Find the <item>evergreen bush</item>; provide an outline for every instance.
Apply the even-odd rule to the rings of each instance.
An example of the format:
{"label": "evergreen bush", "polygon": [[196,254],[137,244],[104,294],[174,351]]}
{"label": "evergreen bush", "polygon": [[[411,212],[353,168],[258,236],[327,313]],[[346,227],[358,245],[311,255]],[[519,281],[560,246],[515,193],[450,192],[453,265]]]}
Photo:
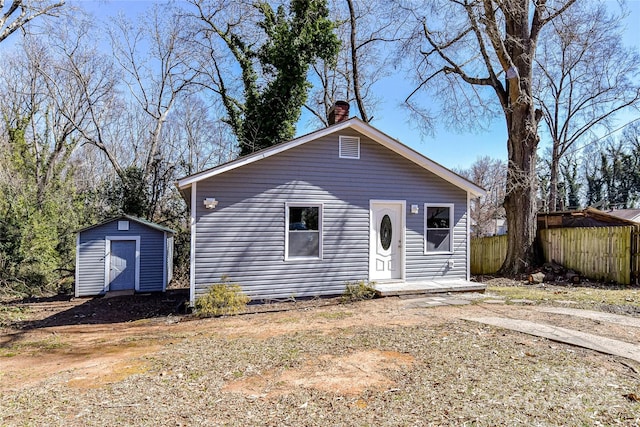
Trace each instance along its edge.
{"label": "evergreen bush", "polygon": [[251,299],[241,291],[241,287],[237,284],[219,283],[211,285],[207,293],[196,299],[195,306],[197,315],[203,317],[218,316],[235,314],[243,310]]}
{"label": "evergreen bush", "polygon": [[341,298],[344,303],[364,300],[371,299],[375,298],[377,294],[376,290],[373,288],[374,282],[367,283],[363,280],[356,282],[347,282],[346,286]]}

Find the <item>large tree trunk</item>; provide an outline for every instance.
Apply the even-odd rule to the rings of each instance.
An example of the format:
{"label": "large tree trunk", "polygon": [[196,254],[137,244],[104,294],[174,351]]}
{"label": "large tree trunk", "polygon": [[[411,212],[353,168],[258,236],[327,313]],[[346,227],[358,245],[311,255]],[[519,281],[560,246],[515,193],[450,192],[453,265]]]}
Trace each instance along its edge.
{"label": "large tree trunk", "polygon": [[548,206],[548,212],[556,212],[558,209],[558,185],[559,167],[559,163],[560,157],[558,153],[558,148],[555,142],[552,151],[552,155],[550,169],[549,193]]}
{"label": "large tree trunk", "polygon": [[519,132],[512,132],[508,142],[509,162],[507,181],[507,193],[504,203],[508,227],[508,242],[507,255],[499,273],[510,276],[524,272],[535,263],[536,214],[537,210],[536,195],[536,176],[535,172],[536,160],[537,133],[528,131],[526,123],[530,123],[534,117],[518,119],[514,118]]}
{"label": "large tree trunk", "polygon": [[[438,55],[443,62],[442,67],[421,83],[426,84],[431,78],[442,73],[446,75],[456,74],[465,83],[475,86],[489,86],[493,88],[503,110],[508,132],[508,155],[507,190],[504,204],[509,228],[507,255],[499,273],[510,275],[522,274],[536,262],[535,251],[537,195],[536,154],[539,138],[537,132],[538,123],[542,116],[542,111],[536,110],[533,97],[533,66],[538,38],[543,27],[552,20],[567,10],[576,0],[555,1],[548,4],[547,0],[501,0],[463,1],[451,0],[450,4],[463,8],[467,16],[469,28],[450,38],[443,38],[440,31],[431,31],[423,19],[422,24],[422,33],[433,49],[420,49],[426,57]],[[477,49],[472,49],[472,56],[462,61],[456,62],[461,49],[469,48],[469,42],[474,35],[477,42]],[[484,62],[483,66],[477,66],[479,58]],[[506,78],[505,85],[500,78]],[[485,67],[488,74],[483,73]]]}
{"label": "large tree trunk", "polygon": [[507,144],[509,161],[507,176],[507,190],[504,205],[506,213],[508,229],[508,240],[507,255],[498,273],[506,275],[514,275],[522,273],[535,264],[535,241],[537,225],[537,204],[536,200],[537,192],[536,156],[539,139],[537,128],[543,112],[535,110],[532,94],[532,64],[536,43],[535,37],[529,37],[528,18],[528,0],[513,0],[507,3],[505,26],[507,36],[504,45],[516,71],[515,75],[507,76],[507,105],[503,105],[509,136]]}

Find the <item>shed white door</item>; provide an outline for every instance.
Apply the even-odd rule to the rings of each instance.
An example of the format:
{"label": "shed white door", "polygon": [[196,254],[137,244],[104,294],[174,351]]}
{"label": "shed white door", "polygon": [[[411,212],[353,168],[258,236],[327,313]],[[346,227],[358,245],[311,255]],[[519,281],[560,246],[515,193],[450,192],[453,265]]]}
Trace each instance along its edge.
{"label": "shed white door", "polygon": [[136,270],[136,241],[130,240],[111,240],[109,278],[109,290],[111,291],[135,289]]}
{"label": "shed white door", "polygon": [[404,209],[404,205],[399,202],[371,202],[371,209],[370,259],[370,280],[402,279],[402,264],[404,245],[404,223],[403,219]]}

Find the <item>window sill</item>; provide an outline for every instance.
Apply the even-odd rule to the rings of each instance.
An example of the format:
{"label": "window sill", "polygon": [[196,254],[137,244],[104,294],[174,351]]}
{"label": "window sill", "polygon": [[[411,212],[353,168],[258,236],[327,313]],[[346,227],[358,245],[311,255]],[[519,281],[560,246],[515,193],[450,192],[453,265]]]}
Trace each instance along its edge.
{"label": "window sill", "polygon": [[324,259],[321,257],[287,257],[283,260],[286,262],[308,261],[320,261]]}

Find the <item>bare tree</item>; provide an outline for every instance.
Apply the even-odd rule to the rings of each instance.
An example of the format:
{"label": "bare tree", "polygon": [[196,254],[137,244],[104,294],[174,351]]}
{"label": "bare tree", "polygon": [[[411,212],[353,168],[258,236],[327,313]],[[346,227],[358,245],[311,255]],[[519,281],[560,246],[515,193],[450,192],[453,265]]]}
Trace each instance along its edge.
{"label": "bare tree", "polygon": [[534,68],[534,95],[542,110],[545,127],[552,143],[549,183],[549,210],[554,211],[559,207],[558,187],[561,160],[570,149],[586,138],[593,136],[593,132],[603,128],[607,129],[616,113],[628,107],[636,105],[640,99],[640,57],[637,52],[625,47],[622,42],[622,17],[617,14],[611,14],[602,2],[580,2],[555,19],[543,34]]}
{"label": "bare tree", "polygon": [[110,33],[116,59],[126,74],[126,83],[135,101],[152,122],[152,127],[147,138],[146,156],[142,166],[145,179],[150,175],[158,155],[162,128],[179,97],[188,93],[192,88],[192,83],[199,73],[191,64],[192,57],[185,41],[186,19],[178,11],[155,6],[136,29],[122,15],[116,22],[116,29]]}
{"label": "bare tree", "polygon": [[163,137],[163,146],[171,151],[163,150],[163,158],[169,159],[179,165],[177,172],[183,175],[189,175],[231,160],[237,157],[237,146],[231,133],[227,126],[218,118],[216,106],[206,102],[201,96],[193,95],[180,100],[176,106],[176,114],[171,115],[167,123]]}
{"label": "bare tree", "polygon": [[468,169],[456,171],[460,174],[486,190],[487,194],[473,201],[471,210],[472,228],[472,237],[482,237],[498,234],[498,222],[505,219],[505,214],[503,206],[506,188],[507,167],[505,162],[485,156],[477,159]]}
{"label": "bare tree", "polygon": [[37,189],[37,203],[42,203],[51,184],[56,182],[68,168],[68,161],[80,143],[83,131],[90,121],[88,101],[84,95],[85,88],[91,91],[96,98],[112,91],[113,85],[103,80],[103,75],[97,72],[98,56],[94,48],[89,48],[85,40],[87,22],[76,17],[71,25],[64,25],[55,39],[32,36],[24,39],[22,52],[6,60],[4,90],[2,106],[10,134],[20,133],[20,138],[14,140],[14,144],[24,144],[21,159],[32,173]]}
{"label": "bare tree", "polygon": [[487,100],[498,101],[507,127],[508,139],[507,143],[508,153],[507,190],[504,203],[509,231],[507,255],[500,272],[509,275],[521,273],[535,262],[534,243],[536,232],[536,153],[539,141],[538,124],[542,116],[542,110],[536,110],[533,92],[533,69],[538,39],[543,28],[567,10],[576,0],[549,2],[545,0],[452,0],[429,2],[431,15],[427,15],[428,7],[412,9],[412,13],[419,21],[419,31],[413,40],[420,44],[412,50],[420,53],[418,67],[419,85],[408,101],[421,89],[438,77],[450,84],[450,95],[444,102],[456,100],[455,93],[460,93],[478,102],[467,102],[470,106],[483,105],[486,110],[492,109]]}
{"label": "bare tree", "polygon": [[360,118],[367,122],[371,121],[378,100],[373,93],[373,85],[389,73],[388,62],[391,58],[392,44],[399,41],[398,31],[401,24],[390,8],[384,8],[375,2],[355,2],[351,0],[334,0],[331,4],[332,19],[338,23],[337,34],[341,41],[341,49],[337,59],[331,62],[319,61],[313,67],[315,86],[310,101],[304,106],[318,120],[326,126],[329,109],[339,100],[350,102],[355,102]]}
{"label": "bare tree", "polygon": [[5,0],[0,0],[0,43],[17,30],[22,29],[32,20],[43,15],[52,15],[65,4],[64,0],[53,2],[46,0],[13,0],[5,7]]}

